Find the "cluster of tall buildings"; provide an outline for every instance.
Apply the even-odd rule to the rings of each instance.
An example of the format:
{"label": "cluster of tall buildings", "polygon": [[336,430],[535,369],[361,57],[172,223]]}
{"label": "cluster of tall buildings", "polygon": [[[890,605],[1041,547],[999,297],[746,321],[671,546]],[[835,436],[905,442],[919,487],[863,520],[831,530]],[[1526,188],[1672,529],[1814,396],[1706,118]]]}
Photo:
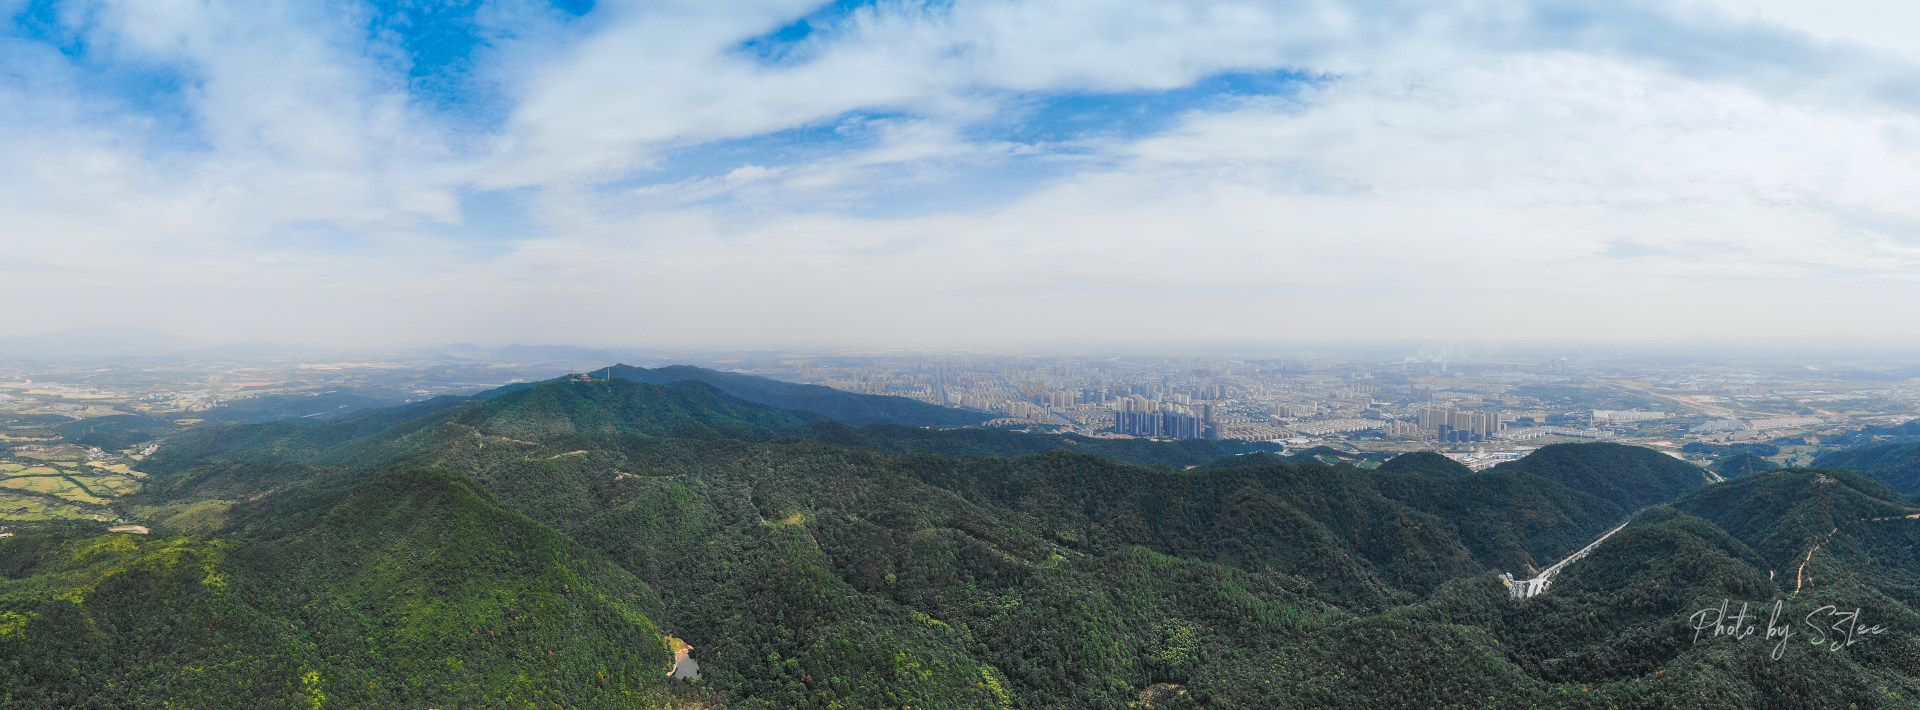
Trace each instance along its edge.
{"label": "cluster of tall buildings", "polygon": [[[848,391],[901,396],[1005,416],[1009,427],[1027,422],[1083,435],[1198,436],[1242,440],[1285,440],[1304,436],[1346,439],[1360,447],[1405,448],[1409,442],[1440,450],[1480,442],[1512,443],[1546,437],[1693,437],[1708,441],[1765,440],[1795,429],[1832,427],[1858,411],[1911,414],[1911,401],[1920,401],[1920,384],[1843,390],[1817,371],[1801,377],[1745,368],[1678,366],[1650,370],[1632,365],[1547,359],[1468,360],[1450,348],[1397,359],[1327,359],[1146,356],[1031,356],[922,353],[788,357],[755,365],[752,372],[827,384]],[[1630,389],[1684,392],[1676,406],[1655,399],[1621,398],[1617,382],[1639,383]],[[1889,401],[1907,402],[1906,409],[1896,409]]]}
{"label": "cluster of tall buildings", "polygon": [[1164,402],[1153,400],[1138,394],[1115,397],[1109,402],[1109,406],[1116,412],[1150,412],[1170,409],[1171,402]]}
{"label": "cluster of tall buildings", "polygon": [[1208,436],[1206,424],[1196,416],[1174,412],[1144,411],[1115,411],[1113,433],[1136,436],[1196,439]]}
{"label": "cluster of tall buildings", "polygon": [[1481,441],[1503,429],[1498,412],[1484,411],[1463,411],[1452,405],[1431,405],[1420,410],[1418,416],[1418,425],[1423,431],[1432,432],[1439,441]]}
{"label": "cluster of tall buildings", "polygon": [[[1535,398],[1509,395],[1512,367],[1502,366],[1499,383],[1482,386],[1465,375],[1450,375],[1445,365],[1396,363],[1392,367],[1352,368],[1305,360],[1211,362],[1173,359],[961,358],[942,363],[921,357],[890,362],[856,361],[806,364],[804,375],[845,390],[871,392],[878,390],[938,403],[1000,413],[1009,418],[1059,426],[1078,433],[1166,437],[1186,436],[1257,439],[1357,435],[1438,443],[1480,442],[1499,439],[1509,426],[1542,424],[1549,415],[1564,425],[1573,413],[1520,411],[1540,404]],[[1660,417],[1654,412],[1593,410],[1595,425]]]}

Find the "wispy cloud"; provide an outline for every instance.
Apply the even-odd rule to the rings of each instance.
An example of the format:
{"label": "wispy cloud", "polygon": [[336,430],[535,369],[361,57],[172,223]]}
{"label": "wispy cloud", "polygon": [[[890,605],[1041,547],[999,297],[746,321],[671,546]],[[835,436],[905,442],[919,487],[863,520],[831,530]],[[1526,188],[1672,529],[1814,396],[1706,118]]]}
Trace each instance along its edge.
{"label": "wispy cloud", "polygon": [[[1274,337],[1533,336],[1681,337],[1705,330],[1871,335],[1883,319],[1912,317],[1912,299],[1886,298],[1920,272],[1920,68],[1913,56],[1705,2],[1487,0],[1473,3],[1000,0],[820,4],[817,0],[602,2],[595,7],[495,0],[449,15],[341,0],[70,0],[0,6],[13,23],[0,45],[0,294],[15,302],[64,291],[66,309],[23,315],[22,329],[141,319],[202,337],[376,342],[462,338],[695,343],[1244,339],[1249,326]],[[1845,314],[1799,322],[1781,316],[1824,310]]]}

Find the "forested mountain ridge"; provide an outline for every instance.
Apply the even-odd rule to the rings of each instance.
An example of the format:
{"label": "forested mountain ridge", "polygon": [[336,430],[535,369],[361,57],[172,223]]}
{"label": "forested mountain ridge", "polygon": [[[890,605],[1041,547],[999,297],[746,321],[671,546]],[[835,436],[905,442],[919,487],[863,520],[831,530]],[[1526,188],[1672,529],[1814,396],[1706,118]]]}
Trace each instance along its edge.
{"label": "forested mountain ridge", "polygon": [[1777,570],[1783,570],[1802,558],[1811,547],[1833,539],[1827,554],[1837,554],[1859,537],[1856,532],[1915,526],[1902,524],[1882,525],[1878,523],[1905,523],[1908,515],[1920,514],[1920,510],[1904,501],[1888,487],[1872,477],[1852,471],[1828,469],[1778,469],[1719,484],[1675,502],[1674,509],[1707,519],[1759,552]]}
{"label": "forested mountain ridge", "polygon": [[[825,441],[886,452],[939,450],[977,453],[1054,452],[1002,461],[985,460],[933,469],[924,462],[951,462],[944,457],[908,457],[891,466],[987,505],[1018,509],[1031,532],[1097,545],[1140,544],[1159,551],[1254,569],[1300,574],[1340,592],[1345,603],[1371,608],[1487,565],[1524,568],[1570,551],[1624,517],[1633,502],[1590,498],[1534,475],[1485,474],[1485,478],[1394,480],[1387,474],[1300,464],[1254,465],[1184,474],[1154,473],[1098,457],[1067,455],[1078,448],[1159,461],[1219,451],[1213,442],[1114,441],[990,431],[937,431],[880,426],[854,430],[731,399],[698,385],[657,386],[618,381],[579,382],[565,379],[512,391],[426,416],[294,461],[334,465],[449,464],[485,477],[482,461],[525,467],[527,458],[513,451],[563,437],[588,437],[591,442],[548,455],[557,460],[576,458],[642,475],[637,465],[619,466],[600,454],[623,451],[655,458],[675,449],[656,438],[714,440],[699,463],[653,461],[644,466],[680,471],[722,467],[713,457],[728,451],[765,454],[740,445],[755,440],[776,448],[778,459],[796,462],[835,456],[833,448],[771,441],[776,432],[805,432]],[[1594,450],[1606,455],[1633,457],[1635,453],[1603,445]],[[248,438],[253,450],[279,452],[288,447],[262,446]],[[1415,538],[1394,538],[1417,529]]]}
{"label": "forested mountain ridge", "polygon": [[1727,456],[1713,463],[1710,468],[1715,474],[1725,479],[1739,478],[1770,469],[1779,468],[1777,464],[1752,453],[1742,452]]}
{"label": "forested mountain ridge", "polygon": [[1698,489],[1710,482],[1704,470],[1697,466],[1650,449],[1613,443],[1598,442],[1577,444],[1556,444],[1545,446],[1518,460],[1494,466],[1494,472],[1530,473],[1565,485],[1575,490],[1599,496],[1633,509],[1668,501]]}
{"label": "forested mountain ridge", "polygon": [[595,375],[609,375],[614,378],[652,384],[672,384],[691,381],[704,383],[739,399],[788,410],[809,412],[854,426],[874,424],[896,424],[910,426],[962,426],[980,424],[992,415],[929,404],[901,397],[852,393],[818,385],[795,384],[752,375],[724,372],[686,365],[675,365],[649,369],[621,364],[595,371]]}
{"label": "forested mountain ridge", "polygon": [[481,400],[452,419],[486,434],[505,437],[602,436],[639,435],[684,438],[724,438],[753,440],[803,432],[813,417],[737,399],[709,385],[693,381],[662,385],[617,379],[588,382],[562,381],[507,392]]}
{"label": "forested mountain ridge", "polygon": [[1820,468],[1851,469],[1869,474],[1884,482],[1894,490],[1903,494],[1920,493],[1920,441],[1905,440],[1874,443],[1825,453],[1815,458],[1813,465]]}
{"label": "forested mountain ridge", "polygon": [[538,523],[500,508],[460,477],[441,471],[396,468],[321,495],[289,500],[270,498],[241,506],[258,526],[251,534],[212,537],[28,534],[0,540],[0,705],[8,707],[321,707],[423,707],[462,699],[483,707],[631,707],[636,701],[664,705],[675,692],[662,679],[670,661],[660,630],[646,615],[661,603],[655,591]]}
{"label": "forested mountain ridge", "polygon": [[[1082,451],[1136,464],[1181,467],[1201,464],[1225,455],[1276,448],[1269,444],[1204,440],[1104,439],[971,428],[934,429],[885,424],[853,427],[812,412],[786,410],[742,400],[694,380],[658,385],[616,380],[578,381],[564,377],[550,382],[508,386],[469,397],[447,397],[320,422],[274,422],[202,427],[170,438],[150,467],[163,470],[199,462],[257,461],[377,463],[380,444],[432,430],[452,418],[489,436],[540,435],[707,437],[762,439],[778,435],[805,438],[891,453],[926,451],[958,458],[985,456],[1013,457],[1057,450]],[[432,445],[412,445],[388,455],[404,457],[404,450],[432,449]]]}
{"label": "forested mountain ridge", "polygon": [[1432,452],[1411,452],[1394,457],[1375,470],[1379,472],[1418,475],[1441,478],[1451,478],[1471,475],[1475,472],[1461,463]]}
{"label": "forested mountain ridge", "polygon": [[[746,401],[702,385],[560,380],[311,425],[262,424],[191,429],[163,440],[150,485],[132,501],[156,534],[152,539],[74,529],[0,539],[0,612],[25,615],[23,643],[0,661],[17,699],[203,700],[231,691],[263,707],[302,706],[315,690],[331,704],[358,707],[634,707],[836,708],[1034,708],[1833,707],[1912,706],[1911,635],[1774,665],[1758,645],[1692,645],[1687,615],[1727,597],[1767,603],[1787,563],[1815,580],[1798,600],[1863,606],[1905,633],[1917,569],[1897,498],[1867,477],[1837,472],[1770,472],[1707,487],[1702,470],[1652,451],[1596,444],[1544,448],[1517,463],[1473,474],[1418,455],[1374,471],[1182,444],[848,425]],[[61,654],[22,655],[87,620],[47,610],[79,577],[53,551],[115,539],[218,553],[215,569],[243,624],[190,615],[206,573],[133,574],[112,608],[198,634],[149,656],[85,633]],[[1526,575],[1564,557],[1664,495],[1534,599],[1512,600],[1495,573]],[[690,642],[702,671],[695,682],[665,680],[664,634]],[[199,657],[263,659],[208,675],[206,695],[185,694]]]}

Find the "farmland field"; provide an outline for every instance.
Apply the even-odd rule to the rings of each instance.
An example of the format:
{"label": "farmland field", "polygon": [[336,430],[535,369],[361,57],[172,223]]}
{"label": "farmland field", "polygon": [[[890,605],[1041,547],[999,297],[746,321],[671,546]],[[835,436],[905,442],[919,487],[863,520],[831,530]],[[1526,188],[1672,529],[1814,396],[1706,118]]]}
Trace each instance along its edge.
{"label": "farmland field", "polygon": [[124,475],[89,474],[81,471],[70,476],[74,480],[100,495],[117,497],[135,492],[139,487],[139,481]]}
{"label": "farmland field", "polygon": [[[146,477],[145,473],[134,470],[127,464],[123,463],[108,463],[95,461],[89,463],[90,466],[105,471],[135,477]],[[0,468],[0,471],[4,471],[4,468]]]}
{"label": "farmland field", "polygon": [[92,495],[88,490],[61,476],[37,476],[19,477],[0,479],[0,488],[8,488],[51,495],[72,501],[97,505],[105,505],[109,500]]}
{"label": "farmland field", "polygon": [[28,522],[64,519],[79,519],[110,520],[113,516],[107,513],[82,507],[61,499],[35,495],[18,495],[0,487],[0,520]]}
{"label": "farmland field", "polygon": [[83,459],[87,456],[87,450],[81,447],[69,444],[17,447],[13,455],[20,457],[51,461],[77,461]]}

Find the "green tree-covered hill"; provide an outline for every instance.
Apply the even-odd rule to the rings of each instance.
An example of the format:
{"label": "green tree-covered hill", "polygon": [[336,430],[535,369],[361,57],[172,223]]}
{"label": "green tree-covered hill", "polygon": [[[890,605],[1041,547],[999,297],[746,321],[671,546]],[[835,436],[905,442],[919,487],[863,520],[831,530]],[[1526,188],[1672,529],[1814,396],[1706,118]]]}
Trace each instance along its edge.
{"label": "green tree-covered hill", "polygon": [[1472,475],[1473,471],[1466,466],[1444,456],[1430,452],[1411,452],[1394,457],[1383,464],[1377,470],[1384,473],[1419,475],[1440,478],[1448,478]]}
{"label": "green tree-covered hill", "polygon": [[1713,462],[1710,468],[1715,474],[1728,479],[1742,477],[1770,469],[1779,468],[1777,464],[1752,453],[1742,452],[1727,456]]}
{"label": "green tree-covered hill", "polygon": [[647,614],[662,603],[656,591],[546,527],[502,508],[454,473],[396,468],[326,492],[255,500],[238,516],[251,530],[208,537],[31,534],[0,540],[0,705],[8,707],[603,707],[662,706],[670,699],[664,676],[670,663],[662,632]]}
{"label": "green tree-covered hill", "polygon": [[1493,470],[1502,472],[1531,473],[1565,485],[1575,490],[1596,495],[1636,508],[1668,501],[1706,485],[1709,481],[1702,468],[1651,449],[1619,444],[1601,442],[1578,444],[1556,444],[1545,446],[1518,460],[1496,466]]}
{"label": "green tree-covered hill", "polygon": [[650,368],[617,365],[594,372],[629,381],[657,384],[671,384],[690,381],[704,383],[736,398],[782,409],[812,413],[854,426],[873,424],[896,424],[910,426],[961,426],[978,424],[989,419],[990,415],[934,405],[901,397],[852,393],[822,386],[790,383],[752,375],[724,372],[683,365]]}
{"label": "green tree-covered hill", "polygon": [[1869,444],[1824,453],[1814,459],[1814,467],[1848,469],[1867,473],[1879,479],[1898,492],[1911,495],[1920,492],[1920,441],[1893,441]]}
{"label": "green tree-covered hill", "polygon": [[[1702,469],[1650,450],[1610,444],[1546,446],[1524,459],[1478,474],[1431,454],[1402,456],[1373,471],[1204,442],[1155,442],[842,423],[813,410],[780,410],[706,384],[559,380],[306,424],[284,422],[196,427],[165,438],[145,490],[126,503],[153,536],[32,529],[0,544],[0,706],[195,707],[339,707],[1124,708],[1588,708],[1913,707],[1919,658],[1920,522],[1900,497],[1871,477],[1842,471],[1773,470],[1710,486]],[[1725,599],[1765,604],[1778,597],[1803,616],[1826,604],[1855,608],[1893,631],[1838,653],[1797,646],[1791,663],[1772,663],[1761,643],[1693,643],[1689,615]],[[1531,577],[1636,514],[1634,522],[1564,568],[1541,596],[1513,599],[1497,573]],[[667,634],[691,643],[702,673],[694,682],[665,680]]]}

